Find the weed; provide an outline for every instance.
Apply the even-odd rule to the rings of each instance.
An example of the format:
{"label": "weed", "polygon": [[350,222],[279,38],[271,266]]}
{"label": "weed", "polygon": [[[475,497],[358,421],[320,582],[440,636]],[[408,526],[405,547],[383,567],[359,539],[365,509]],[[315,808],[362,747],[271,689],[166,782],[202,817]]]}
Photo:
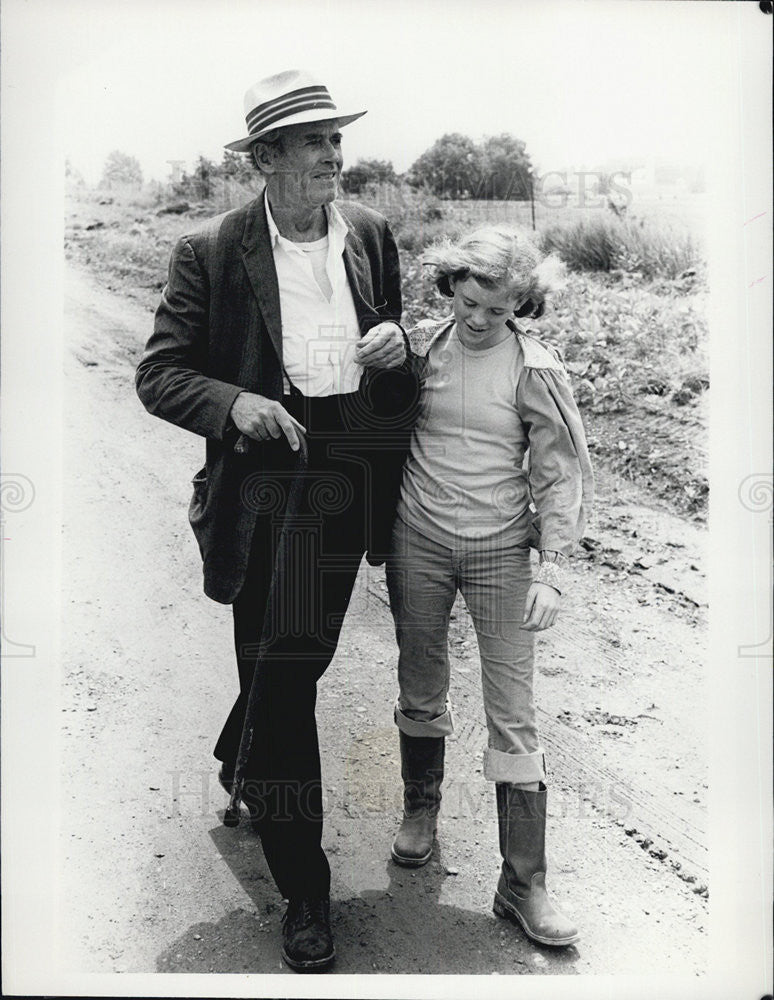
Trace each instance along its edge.
{"label": "weed", "polygon": [[639,274],[647,278],[665,277],[674,280],[685,272],[700,266],[701,258],[697,241],[688,229],[669,223],[622,217],[614,214],[596,213],[587,218],[582,218],[568,225],[556,223],[541,230],[541,241],[546,250],[556,252],[571,269],[578,271],[616,271]]}

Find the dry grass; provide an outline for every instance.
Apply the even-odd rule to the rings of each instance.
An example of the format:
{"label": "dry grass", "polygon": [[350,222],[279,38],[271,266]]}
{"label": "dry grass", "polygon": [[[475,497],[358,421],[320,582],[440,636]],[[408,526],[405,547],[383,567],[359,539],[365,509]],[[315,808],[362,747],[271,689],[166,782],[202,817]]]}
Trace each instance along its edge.
{"label": "dry grass", "polygon": [[[688,224],[673,217],[663,217],[654,210],[645,215],[625,214],[620,217],[606,208],[584,209],[572,204],[560,209],[539,201],[535,206],[535,226],[543,247],[559,255],[571,270],[637,273],[649,278],[678,278],[684,271],[701,267],[702,256],[700,242]],[[528,202],[444,201],[402,185],[369,186],[363,200],[381,211],[389,220],[401,248],[408,251],[420,251],[442,236],[454,237],[485,224],[506,223],[527,228],[532,228],[532,207]]]}
{"label": "dry grass", "polygon": [[701,263],[701,254],[697,240],[688,230],[676,224],[643,219],[620,218],[611,213],[598,213],[588,218],[583,218],[569,224],[555,223],[541,230],[541,242],[546,249],[557,253],[571,269],[578,271],[618,271],[640,274],[648,278],[665,277],[670,279],[679,278],[685,271],[699,267]]}

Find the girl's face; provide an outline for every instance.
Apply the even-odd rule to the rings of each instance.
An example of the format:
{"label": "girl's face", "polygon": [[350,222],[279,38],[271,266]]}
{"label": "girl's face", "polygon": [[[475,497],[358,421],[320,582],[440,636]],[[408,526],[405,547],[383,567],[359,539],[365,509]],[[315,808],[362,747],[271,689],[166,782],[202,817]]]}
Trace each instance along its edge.
{"label": "girl's face", "polygon": [[506,321],[513,317],[515,309],[520,305],[522,297],[506,288],[488,288],[479,284],[475,278],[469,277],[463,280],[449,279],[453,294],[453,310],[457,328],[458,337],[465,347],[474,350],[482,350],[495,346],[513,334],[506,325]]}

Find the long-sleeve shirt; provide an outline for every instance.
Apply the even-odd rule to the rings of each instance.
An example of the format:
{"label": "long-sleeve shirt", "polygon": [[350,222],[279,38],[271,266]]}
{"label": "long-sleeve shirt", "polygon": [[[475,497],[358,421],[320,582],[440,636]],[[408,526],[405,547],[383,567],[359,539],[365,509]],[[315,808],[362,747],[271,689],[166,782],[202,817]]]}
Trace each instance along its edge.
{"label": "long-sleeve shirt", "polygon": [[522,543],[569,556],[582,536],[593,493],[593,480],[583,428],[564,368],[554,351],[518,330],[502,343],[484,350],[469,350],[458,340],[453,319],[441,322],[427,352],[427,373],[420,410],[404,472],[398,514],[403,520],[451,548],[457,539],[497,537],[503,543]]}

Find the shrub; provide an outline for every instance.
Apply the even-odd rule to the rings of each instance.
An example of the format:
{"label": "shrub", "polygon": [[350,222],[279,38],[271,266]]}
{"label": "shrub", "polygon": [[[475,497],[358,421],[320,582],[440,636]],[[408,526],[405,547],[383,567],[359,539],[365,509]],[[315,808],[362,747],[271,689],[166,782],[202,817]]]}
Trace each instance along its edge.
{"label": "shrub", "polygon": [[616,412],[630,406],[635,395],[658,397],[683,389],[694,397],[708,388],[706,346],[706,319],[694,303],[686,301],[677,282],[668,295],[664,289],[655,295],[649,286],[624,287],[602,276],[592,279],[573,274],[564,290],[552,300],[544,317],[534,322],[541,335],[561,349],[571,374],[581,388],[578,402],[596,412]]}
{"label": "shrub", "polygon": [[386,217],[401,249],[410,252],[419,252],[442,235],[453,235],[453,230],[444,219],[444,213],[439,198],[424,189],[414,189],[406,184],[381,184],[370,184],[358,195],[358,200],[378,211]]}
{"label": "shrub", "polygon": [[700,248],[691,233],[673,224],[607,215],[599,213],[566,225],[556,224],[545,228],[540,235],[545,250],[555,251],[571,269],[578,271],[621,271],[640,274],[646,278],[663,277],[674,280],[687,270],[696,268],[701,262]]}
{"label": "shrub", "polygon": [[211,199],[207,206],[207,210],[218,214],[247,204],[263,191],[264,183],[259,173],[255,171],[250,175],[243,177],[228,175],[216,178],[212,186]]}

